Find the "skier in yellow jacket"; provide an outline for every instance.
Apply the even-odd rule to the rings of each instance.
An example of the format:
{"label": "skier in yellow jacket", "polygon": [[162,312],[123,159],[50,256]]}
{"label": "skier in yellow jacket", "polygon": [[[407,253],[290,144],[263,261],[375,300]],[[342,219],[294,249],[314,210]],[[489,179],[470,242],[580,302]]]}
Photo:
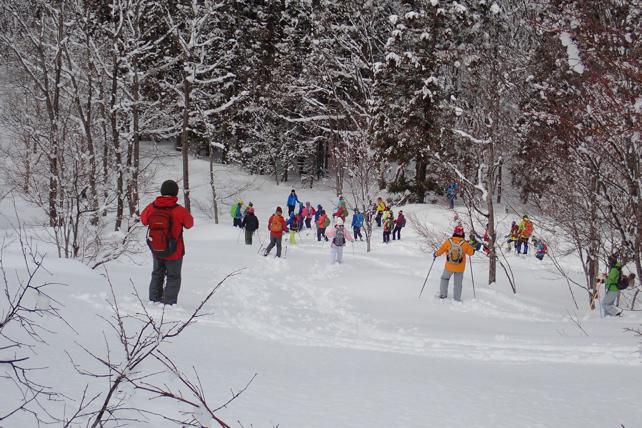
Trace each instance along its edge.
{"label": "skier in yellow jacket", "polygon": [[466,255],[471,256],[476,252],[471,245],[465,239],[463,226],[456,226],[452,237],[446,240],[434,254],[435,259],[446,252],[447,258],[443,272],[441,277],[439,298],[443,299],[447,298],[450,277],[454,275],[454,300],[461,301],[463,277],[466,261]]}

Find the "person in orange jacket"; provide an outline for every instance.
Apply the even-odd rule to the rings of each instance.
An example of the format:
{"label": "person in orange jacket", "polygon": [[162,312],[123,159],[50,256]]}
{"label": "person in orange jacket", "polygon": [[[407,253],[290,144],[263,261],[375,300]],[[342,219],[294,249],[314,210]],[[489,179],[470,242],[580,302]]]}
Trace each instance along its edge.
{"label": "person in orange jacket", "polygon": [[441,277],[439,298],[443,299],[447,298],[449,281],[450,277],[454,275],[454,300],[461,301],[463,277],[466,261],[466,255],[471,256],[476,252],[471,245],[465,239],[463,227],[459,225],[454,228],[453,236],[445,241],[433,255],[434,258],[446,253],[447,257],[444,270]]}
{"label": "person in orange jacket", "polygon": [[282,211],[281,207],[277,207],[275,213],[269,218],[268,223],[268,229],[270,232],[270,243],[264,252],[264,256],[267,256],[270,252],[272,248],[276,245],[277,249],[276,257],[281,257],[282,240],[282,236],[284,232],[289,232],[287,227],[286,222],[282,215]]}
{"label": "person in orange jacket", "polygon": [[317,229],[317,241],[321,241],[321,236],[328,242],[328,238],[326,235],[326,229],[331,223],[331,222],[326,213],[325,210],[320,210],[320,214],[318,220],[316,221]]}

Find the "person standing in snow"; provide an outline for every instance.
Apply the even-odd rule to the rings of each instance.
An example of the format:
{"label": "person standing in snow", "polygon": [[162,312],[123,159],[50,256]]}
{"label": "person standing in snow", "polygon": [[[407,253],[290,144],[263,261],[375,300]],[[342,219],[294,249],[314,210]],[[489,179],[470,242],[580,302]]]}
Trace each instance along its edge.
{"label": "person standing in snow", "polygon": [[390,241],[390,236],[392,231],[394,227],[394,221],[392,217],[393,216],[386,215],[383,222],[383,242],[385,243],[389,243]]}
{"label": "person standing in snow", "polygon": [[539,239],[533,238],[533,244],[535,248],[536,252],[535,257],[540,260],[543,260],[544,256],[547,254],[548,250],[547,244],[541,238]]}
{"label": "person standing in snow", "polygon": [[354,208],[354,211],[351,224],[353,229],[354,239],[355,241],[358,237],[363,242],[363,238],[361,232],[361,228],[363,227],[364,217],[362,213],[360,213],[358,208]]}
{"label": "person standing in snow", "polygon": [[292,245],[296,245],[296,239],[295,235],[299,230],[299,221],[298,216],[293,213],[291,213],[287,221],[286,220],[286,224],[289,228],[289,243]]}
{"label": "person standing in snow", "polygon": [[[606,294],[602,300],[602,305],[605,315],[612,316],[619,316],[622,314],[622,310],[616,306],[616,302],[620,293],[620,290],[626,288],[630,285],[628,277],[623,277],[622,269],[623,267],[623,262],[618,260],[614,255],[609,258],[609,271],[605,281]],[[626,287],[622,284],[626,283]]]}
{"label": "person standing in snow", "polygon": [[376,215],[375,220],[377,224],[378,228],[382,226],[382,217],[386,209],[386,205],[382,198],[378,196],[376,204]]}
{"label": "person standing in snow", "polygon": [[452,182],[447,188],[446,192],[447,198],[449,202],[449,207],[450,209],[454,209],[454,205],[458,190],[458,185],[456,182]]}
{"label": "person standing in snow", "polygon": [[337,218],[336,221],[335,226],[328,231],[327,236],[331,241],[331,263],[337,263],[341,264],[343,259],[343,250],[345,246],[347,241],[353,241],[353,240],[349,233],[345,232],[343,220],[341,218]]}
{"label": "person standing in snow", "polygon": [[276,246],[277,250],[276,257],[281,257],[282,241],[282,236],[284,232],[288,232],[286,222],[282,215],[282,211],[281,207],[277,207],[275,213],[271,215],[268,221],[268,229],[270,232],[270,243],[264,252],[264,256],[268,255],[273,247]]}
{"label": "person standing in snow", "polygon": [[252,238],[254,233],[259,227],[259,221],[254,212],[255,212],[253,207],[247,207],[246,214],[243,219],[240,227],[245,229],[245,245],[252,245]]}
{"label": "person standing in snow", "polygon": [[316,216],[316,210],[312,207],[310,202],[309,201],[305,203],[305,206],[302,211],[302,214],[304,218],[306,228],[309,229],[312,227],[311,224],[313,216]]}
{"label": "person standing in snow", "polygon": [[249,209],[253,207],[253,203],[251,202],[249,202],[247,206],[243,210],[243,214],[242,212],[243,219],[246,216],[249,210]]}
{"label": "person standing in snow", "polygon": [[243,202],[244,201],[240,200],[235,204],[233,204],[230,208],[230,214],[233,219],[233,226],[236,227],[241,227],[241,225],[243,214]]}
{"label": "person standing in snow", "polygon": [[471,246],[475,251],[479,251],[482,247],[482,243],[480,241],[478,236],[475,232],[471,231],[469,235],[469,241],[468,241]]}
{"label": "person standing in snow", "polygon": [[316,223],[317,227],[317,241],[321,241],[321,237],[328,241],[326,234],[326,229],[331,223],[324,210],[321,209],[319,212],[320,214],[318,219]]}
{"label": "person standing in snow", "polygon": [[433,255],[434,258],[446,253],[447,257],[440,282],[440,290],[439,299],[445,299],[448,295],[448,289],[450,277],[454,275],[454,300],[461,301],[463,277],[466,263],[466,255],[471,256],[476,252],[471,245],[464,239],[464,228],[459,225],[455,227],[454,232],[451,238],[447,239]]}
{"label": "person standing in snow", "polygon": [[339,198],[337,210],[333,215],[334,218],[341,218],[341,219],[345,224],[345,220],[348,215],[349,214],[347,209],[345,199],[344,201],[343,196],[340,196]]}
{"label": "person standing in snow", "polygon": [[[183,237],[183,229],[189,229],[194,225],[194,220],[189,211],[177,203],[177,197],[179,189],[177,183],[172,180],[167,180],[161,184],[160,190],[161,196],[157,197],[154,202],[148,205],[142,212],[140,217],[142,224],[149,227],[148,238],[148,243],[154,255],[153,260],[153,267],[149,289],[149,300],[153,302],[160,302],[170,305],[176,304],[181,284],[181,271],[185,248]],[[150,237],[167,237],[168,248],[165,255],[159,255],[154,250],[156,243],[150,241]],[[167,227],[163,230],[159,229],[163,224]]]}
{"label": "person standing in snow", "polygon": [[288,212],[288,216],[290,216],[294,211],[295,213],[296,203],[301,204],[301,202],[299,201],[295,191],[295,189],[292,189],[290,194],[287,200]]}
{"label": "person standing in snow", "polygon": [[402,210],[400,210],[397,219],[393,221],[395,225],[392,234],[392,240],[395,240],[395,235],[397,236],[397,240],[400,240],[400,235],[401,229],[405,226],[406,222],[405,217]]}
{"label": "person standing in snow", "polygon": [[517,244],[519,239],[519,227],[515,221],[513,221],[511,225],[511,229],[509,235],[505,237],[507,237],[508,238],[507,243],[507,250],[510,251],[514,249],[516,252],[517,248]]}
{"label": "person standing in snow", "polygon": [[517,244],[517,254],[521,254],[522,249],[523,247],[523,254],[527,254],[528,250],[528,242],[534,230],[533,223],[529,219],[527,215],[524,215],[518,227],[518,232],[519,236]]}

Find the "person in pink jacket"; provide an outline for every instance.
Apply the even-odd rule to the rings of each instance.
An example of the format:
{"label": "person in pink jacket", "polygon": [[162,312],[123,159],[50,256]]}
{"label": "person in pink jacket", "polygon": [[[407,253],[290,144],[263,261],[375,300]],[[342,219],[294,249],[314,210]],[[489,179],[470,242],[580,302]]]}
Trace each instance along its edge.
{"label": "person in pink jacket", "polygon": [[305,220],[304,219],[305,223],[307,229],[310,229],[312,220],[316,213],[316,210],[312,207],[310,202],[306,202],[304,207],[301,212],[301,213]]}
{"label": "person in pink jacket", "polygon": [[326,235],[331,243],[331,263],[342,263],[343,257],[343,250],[348,240],[349,241],[353,242],[353,239],[350,233],[346,233],[343,221],[340,217],[336,219],[335,226],[328,231]]}

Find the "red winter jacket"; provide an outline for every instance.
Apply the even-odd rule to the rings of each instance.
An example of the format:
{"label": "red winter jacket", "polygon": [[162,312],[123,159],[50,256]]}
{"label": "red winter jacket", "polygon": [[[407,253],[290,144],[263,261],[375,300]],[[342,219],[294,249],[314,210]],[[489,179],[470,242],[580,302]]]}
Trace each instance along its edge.
{"label": "red winter jacket", "polygon": [[302,215],[306,218],[310,218],[316,214],[316,210],[311,206],[309,207],[304,207],[301,212]]}
{"label": "red winter jacket", "polygon": [[171,210],[172,220],[172,235],[177,241],[176,251],[168,257],[162,258],[165,260],[179,260],[185,255],[185,248],[183,238],[183,228],[190,229],[194,223],[194,219],[187,209],[177,204],[178,198],[173,196],[159,196],[154,201],[145,208],[141,214],[141,221],[143,225],[148,225],[149,217],[155,207],[169,207],[176,206]]}
{"label": "red winter jacket", "polygon": [[268,229],[272,237],[281,237],[284,232],[289,232],[285,219],[279,214],[273,214],[268,221]]}

